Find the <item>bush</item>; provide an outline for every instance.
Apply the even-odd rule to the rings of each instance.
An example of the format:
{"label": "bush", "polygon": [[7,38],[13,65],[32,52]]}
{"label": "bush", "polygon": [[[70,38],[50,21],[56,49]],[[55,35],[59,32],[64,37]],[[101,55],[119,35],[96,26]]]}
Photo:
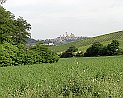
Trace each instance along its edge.
{"label": "bush", "polygon": [[68,52],[75,52],[79,50],[75,47],[75,46],[71,46],[65,51]]}
{"label": "bush", "polygon": [[67,58],[75,56],[74,53],[75,52],[79,50],[74,46],[70,46],[72,47],[69,47],[66,51],[62,53],[60,57],[63,58]]}
{"label": "bush", "polygon": [[103,45],[98,42],[94,42],[96,43],[93,43],[91,47],[88,48],[84,54],[84,56],[99,56],[100,54],[99,55],[100,51],[101,49],[102,51]]}
{"label": "bush", "polygon": [[0,44],[0,66],[2,67],[3,66],[7,66],[16,65],[17,64],[16,60],[18,48],[15,46],[9,43],[5,42],[4,44]]}
{"label": "bush", "polygon": [[60,57],[62,58],[66,58],[73,57],[74,56],[72,52],[63,52]]}
{"label": "bush", "polygon": [[53,63],[58,61],[59,60],[59,56],[55,53],[49,50],[48,49],[47,47],[41,44],[37,44],[37,45],[30,48],[30,50],[35,52],[37,56],[36,55],[37,59],[37,62],[41,63],[39,62],[46,63]]}
{"label": "bush", "polygon": [[13,66],[20,65],[34,64],[47,63],[53,63],[58,61],[59,60],[59,56],[55,53],[47,49],[46,47],[42,46],[37,46],[33,47],[30,49],[26,48],[23,44],[13,45],[9,43],[5,42],[6,43],[0,44],[0,67],[6,66],[10,66],[15,65]]}
{"label": "bush", "polygon": [[111,56],[112,55],[117,55],[119,51],[118,52],[119,48],[119,42],[117,40],[113,40],[110,45],[109,43],[107,46],[107,55]]}
{"label": "bush", "polygon": [[106,46],[104,46],[98,42],[94,43],[91,47],[88,48],[84,54],[84,56],[109,56],[118,55],[122,55],[123,53],[123,52],[119,47],[119,42],[117,40],[113,40],[111,43]]}

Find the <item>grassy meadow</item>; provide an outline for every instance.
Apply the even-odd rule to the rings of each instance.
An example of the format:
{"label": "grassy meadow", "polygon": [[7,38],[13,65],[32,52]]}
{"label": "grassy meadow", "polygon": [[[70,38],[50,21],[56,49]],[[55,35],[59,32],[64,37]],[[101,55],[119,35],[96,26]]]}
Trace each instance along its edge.
{"label": "grassy meadow", "polygon": [[1,67],[0,70],[0,98],[123,98],[123,56],[116,56],[110,57],[88,57],[74,58],[60,59],[58,63],[48,64],[38,64],[33,65],[19,66]]}

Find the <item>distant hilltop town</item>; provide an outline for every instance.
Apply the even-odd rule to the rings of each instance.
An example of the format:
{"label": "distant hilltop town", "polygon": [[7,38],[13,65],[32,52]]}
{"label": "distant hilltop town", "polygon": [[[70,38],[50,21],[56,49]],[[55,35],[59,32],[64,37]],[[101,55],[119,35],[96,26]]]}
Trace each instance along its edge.
{"label": "distant hilltop town", "polygon": [[27,40],[27,45],[30,46],[34,45],[38,42],[41,41],[43,44],[48,45],[60,45],[65,44],[79,40],[81,40],[89,38],[90,37],[81,37],[83,36],[78,37],[76,36],[72,33],[68,34],[67,32],[64,34],[59,36],[59,37],[52,39],[41,40],[37,40],[30,38]]}
{"label": "distant hilltop town", "polygon": [[87,38],[89,37],[85,37],[79,36],[81,37],[76,37],[73,33],[69,34],[67,32],[64,34],[59,36],[59,37],[52,39],[47,39],[43,41],[45,44],[50,45],[57,45],[66,44],[70,42],[73,42],[78,40],[82,40]]}

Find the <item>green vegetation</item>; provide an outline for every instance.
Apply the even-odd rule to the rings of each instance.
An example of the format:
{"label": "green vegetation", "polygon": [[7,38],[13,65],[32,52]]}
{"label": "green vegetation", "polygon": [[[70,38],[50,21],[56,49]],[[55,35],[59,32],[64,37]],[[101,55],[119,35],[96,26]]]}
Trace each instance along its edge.
{"label": "green vegetation", "polygon": [[59,52],[64,52],[66,50],[71,46],[75,46],[76,47],[81,51],[85,52],[87,48],[89,48],[91,44],[93,44],[95,42],[99,42],[105,45],[108,45],[106,44],[111,43],[112,40],[118,40],[120,44],[120,46],[119,47],[123,49],[123,31],[120,31],[112,33],[99,36],[91,38],[90,38],[83,40],[78,41],[66,44],[58,46],[53,46],[48,48],[56,52],[61,53]]}
{"label": "green vegetation", "polygon": [[39,42],[36,46],[30,47],[26,47],[26,40],[30,37],[30,33],[29,32],[31,28],[31,25],[25,20],[21,17],[15,19],[14,13],[13,15],[10,11],[6,11],[1,5],[0,8],[0,67],[7,66],[14,66],[23,65],[32,64],[49,63],[53,63],[58,61],[59,59],[58,55],[55,53],[51,51],[47,48],[41,44],[40,46]]}
{"label": "green vegetation", "polygon": [[3,98],[19,98],[17,97],[24,98],[68,98],[64,96],[69,96],[69,98],[119,98],[123,98],[123,56],[114,56],[112,57],[90,57],[78,58],[60,59],[59,63],[47,64],[43,64],[39,65],[39,64],[31,66],[19,66],[13,67],[15,66],[5,67],[1,67],[0,70],[0,97]]}
{"label": "green vegetation", "polygon": [[31,25],[25,20],[21,17],[20,17],[16,19],[15,18],[14,13],[13,15],[10,11],[6,11],[6,9],[4,9],[1,5],[0,7],[0,44],[6,42],[8,42],[15,45],[16,44],[23,44],[27,41],[25,40],[30,37],[30,33],[29,32],[31,28]]}
{"label": "green vegetation", "polygon": [[[86,54],[88,55],[96,56],[100,55],[99,53],[103,54],[114,55],[118,54],[117,49],[119,52],[119,47],[123,49],[123,31],[120,31],[88,39],[75,42],[64,45],[58,46],[48,47],[40,42],[34,46],[30,47],[26,47],[26,40],[30,37],[30,33],[31,25],[25,20],[21,17],[15,19],[15,15],[5,9],[0,5],[0,98],[98,98],[123,98],[123,55],[119,56],[109,57],[111,56],[103,57],[87,57],[75,58],[74,56],[81,57],[87,48]],[[59,57],[55,52],[63,52],[62,57],[73,57],[72,58],[61,59],[58,63]],[[6,0],[0,0],[0,4],[5,3]],[[103,47],[102,45],[103,44],[107,47]],[[84,52],[78,51],[78,49],[83,51]],[[93,45],[90,47],[91,43]],[[52,51],[48,50],[51,49]]]}
{"label": "green vegetation", "polygon": [[16,45],[12,45],[11,43],[4,42],[4,44],[0,44],[0,67],[9,66],[14,66],[32,64],[48,63],[53,63],[58,61],[59,59],[58,55],[55,53],[51,51],[45,46],[38,44],[35,46],[28,48],[24,46],[26,45],[20,44]]}
{"label": "green vegetation", "polygon": [[113,40],[111,43],[106,46],[103,46],[101,43],[97,42],[93,43],[91,47],[88,48],[84,54],[84,56],[88,57],[93,56],[108,56],[121,55],[123,54],[123,52],[119,47],[119,42],[117,40]]}
{"label": "green vegetation", "polygon": [[33,65],[35,63],[39,64],[37,63],[53,63],[58,61],[59,60],[59,56],[55,53],[49,50],[45,45],[39,43],[37,44],[36,45],[31,47],[28,51],[32,51],[34,53],[30,55],[34,55],[30,57],[33,57],[31,58],[30,59],[31,62],[34,61]]}
{"label": "green vegetation", "polygon": [[66,51],[62,53],[60,57],[62,58],[66,58],[75,56],[74,53],[75,52],[79,51],[78,50],[75,46],[70,46],[72,47],[69,47]]}
{"label": "green vegetation", "polygon": [[83,51],[78,51],[78,49],[74,46],[69,47],[66,51],[60,54],[60,57],[63,58],[74,57],[72,56],[76,57],[80,57],[85,56],[85,57],[98,56],[107,56],[122,55],[123,54],[123,50],[119,48],[119,41],[115,40],[111,40],[113,41],[107,45],[103,46],[104,45],[98,42],[94,42],[89,48],[88,47],[85,53],[81,52]]}

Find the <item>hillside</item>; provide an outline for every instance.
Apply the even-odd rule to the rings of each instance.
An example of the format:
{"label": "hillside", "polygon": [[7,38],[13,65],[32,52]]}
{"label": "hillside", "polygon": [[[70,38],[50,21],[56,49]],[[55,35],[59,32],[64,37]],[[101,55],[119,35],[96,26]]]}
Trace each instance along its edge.
{"label": "hillside", "polygon": [[119,32],[115,32],[103,35],[95,37],[90,38],[83,40],[81,40],[77,41],[62,45],[58,46],[52,46],[48,48],[52,50],[52,51],[59,52],[63,52],[64,51],[69,47],[73,45],[77,47],[78,48],[80,49],[78,50],[84,51],[92,44],[95,42],[99,42],[105,45],[106,44],[110,43],[112,40],[118,40],[120,42],[120,46],[123,50],[123,31],[117,31]]}

